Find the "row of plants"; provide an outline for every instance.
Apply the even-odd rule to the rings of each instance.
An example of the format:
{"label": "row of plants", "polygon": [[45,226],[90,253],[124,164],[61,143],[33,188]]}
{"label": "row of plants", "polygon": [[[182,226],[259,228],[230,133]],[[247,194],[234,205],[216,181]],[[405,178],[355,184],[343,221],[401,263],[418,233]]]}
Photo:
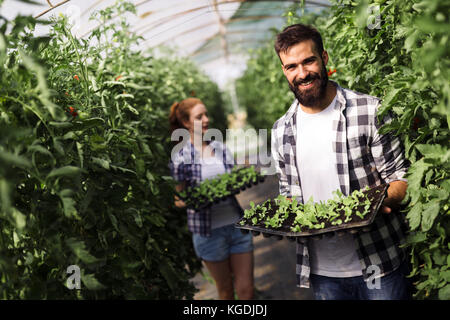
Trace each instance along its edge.
{"label": "row of plants", "polygon": [[[450,165],[450,105],[448,28],[450,8],[449,1],[419,0],[406,1],[388,0],[367,1],[331,0],[332,7],[319,14],[301,14],[301,7],[295,6],[286,12],[286,24],[303,23],[314,25],[320,32],[330,59],[327,68],[337,71],[329,76],[343,87],[382,98],[382,104],[378,115],[382,116],[389,112],[393,115],[393,121],[381,128],[382,133],[399,136],[405,147],[405,155],[411,164],[407,174],[408,188],[404,203],[405,209],[402,213],[406,216],[410,229],[407,241],[416,291],[414,295],[416,299],[450,299],[450,245],[448,241],[450,232],[450,183],[449,179]],[[249,115],[248,119],[258,128],[271,128],[273,123],[285,112],[294,99],[283,75],[279,60],[274,50],[273,41],[254,53],[247,70],[237,84],[238,97],[241,105],[245,107]]]}
{"label": "row of plants", "polygon": [[378,208],[378,204],[384,199],[383,189],[379,187],[370,189],[368,187],[363,190],[355,190],[352,194],[347,197],[342,194],[339,189],[333,192],[333,198],[325,202],[322,201],[315,203],[312,196],[306,203],[300,203],[295,199],[292,200],[282,195],[274,199],[270,199],[257,206],[251,201],[251,208],[244,211],[244,215],[239,223],[242,227],[246,225],[253,226],[258,226],[277,231],[301,233],[300,232],[321,229],[325,229],[334,226],[342,226],[342,228],[347,228],[351,226],[351,222],[360,222],[365,220],[370,212],[374,213]]}
{"label": "row of plants", "polygon": [[254,166],[240,168],[235,166],[230,173],[221,174],[212,179],[205,179],[198,185],[184,189],[182,192],[178,193],[178,196],[184,200],[187,206],[196,209],[207,206],[225,199],[230,196],[234,195],[247,188],[257,184],[264,180],[264,176],[257,171]]}
{"label": "row of plants", "polygon": [[[0,296],[4,299],[171,299],[193,298],[196,289],[190,280],[201,268],[192,246],[185,215],[173,205],[176,183],[170,176],[168,165],[171,149],[168,120],[169,107],[173,102],[195,94],[208,105],[220,109],[220,93],[216,85],[187,60],[176,58],[154,58],[152,54],[135,50],[140,39],[130,31],[124,17],[136,13],[134,4],[119,2],[95,14],[99,27],[86,38],[74,38],[66,16],[61,16],[53,21],[37,21],[31,17],[18,16],[11,22],[0,16]],[[81,271],[81,290],[70,290],[67,286],[67,267],[77,265]],[[51,24],[50,36],[35,37],[32,33],[36,24]],[[118,21],[109,23],[116,16]]]}

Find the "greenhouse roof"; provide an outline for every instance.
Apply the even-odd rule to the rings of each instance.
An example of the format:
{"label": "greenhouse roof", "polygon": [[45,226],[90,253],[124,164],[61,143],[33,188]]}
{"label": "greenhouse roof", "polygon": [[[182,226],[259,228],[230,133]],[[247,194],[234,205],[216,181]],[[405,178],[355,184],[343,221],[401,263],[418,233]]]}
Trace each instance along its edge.
{"label": "greenhouse roof", "polygon": [[[244,70],[249,49],[257,48],[271,39],[273,33],[269,30],[273,28],[281,29],[285,23],[284,13],[289,6],[298,1],[194,0],[189,1],[181,0],[128,0],[136,6],[137,15],[130,15],[126,17],[134,32],[143,38],[140,44],[140,49],[168,47],[175,51],[178,55],[190,57],[196,63],[214,80],[223,87],[230,78],[236,78]],[[5,0],[0,9],[1,15],[9,19],[19,15],[31,15],[45,19],[61,13],[67,15],[73,26],[72,30],[77,37],[86,37],[97,27],[99,23],[88,19],[94,12],[115,4],[117,0],[35,0],[31,1]],[[325,7],[329,6],[329,2],[325,0],[305,1],[305,11],[319,11]],[[37,35],[45,34],[48,29],[42,27],[36,30]],[[106,23],[114,23],[119,17],[114,17]]]}

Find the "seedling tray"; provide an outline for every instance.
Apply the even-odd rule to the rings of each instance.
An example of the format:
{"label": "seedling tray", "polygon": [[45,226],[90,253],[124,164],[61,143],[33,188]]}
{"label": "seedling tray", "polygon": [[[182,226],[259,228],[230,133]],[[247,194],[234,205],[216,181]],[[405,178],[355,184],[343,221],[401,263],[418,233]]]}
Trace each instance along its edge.
{"label": "seedling tray", "polygon": [[[198,210],[204,209],[213,205],[213,204],[217,204],[228,199],[228,198],[240,193],[242,191],[246,190],[246,189],[258,184],[264,182],[265,178],[263,175],[259,175],[256,181],[254,182],[249,182],[242,186],[238,188],[234,186],[228,186],[227,190],[231,192],[229,195],[221,197],[216,197],[211,200],[212,201],[205,202],[200,205],[187,205],[187,208]],[[180,199],[185,200],[190,197],[188,196],[184,198],[181,195],[177,193],[177,195]],[[241,170],[246,168],[241,168],[235,171],[235,173],[237,173]]]}
{"label": "seedling tray", "polygon": [[256,225],[245,224],[241,226],[240,222],[247,219],[243,218],[235,224],[235,227],[246,233],[251,231],[254,236],[256,236],[262,233],[264,237],[269,237],[273,236],[280,240],[285,237],[289,240],[294,241],[304,237],[315,236],[321,237],[325,234],[332,235],[332,233],[342,234],[348,232],[353,233],[363,231],[367,231],[374,220],[387,194],[387,190],[390,184],[383,184],[362,192],[367,194],[370,203],[369,213],[365,214],[364,219],[352,214],[352,220],[346,223],[343,223],[339,225],[333,225],[329,222],[325,220],[325,227],[321,229],[309,229],[299,232],[292,232],[290,229],[295,217],[295,213],[291,212],[280,228],[274,229],[264,226],[263,222],[260,222]]}

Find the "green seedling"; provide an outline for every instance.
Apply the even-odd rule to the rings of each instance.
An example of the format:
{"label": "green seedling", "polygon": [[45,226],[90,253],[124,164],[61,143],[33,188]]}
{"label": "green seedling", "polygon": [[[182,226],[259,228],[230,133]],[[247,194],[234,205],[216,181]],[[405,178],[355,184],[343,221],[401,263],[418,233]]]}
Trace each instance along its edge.
{"label": "green seedling", "polygon": [[[274,229],[282,227],[284,221],[288,218],[290,213],[296,214],[293,224],[289,227],[291,231],[298,232],[304,228],[311,229],[321,229],[325,227],[325,221],[329,221],[333,225],[338,225],[351,222],[354,215],[363,219],[370,210],[371,203],[366,194],[359,190],[356,190],[346,198],[339,189],[333,193],[333,198],[325,202],[321,201],[315,203],[312,196],[305,204],[298,203],[296,199],[290,200],[284,196],[280,195],[273,200],[278,207],[278,209],[271,218],[266,214],[272,210],[271,206],[272,200],[266,200],[261,206],[256,206],[252,202],[250,211],[254,213],[259,212],[258,216],[260,221],[264,221],[266,228],[270,227]],[[344,213],[344,221],[340,218],[340,212]],[[245,217],[251,217],[249,212],[246,212]],[[362,212],[359,212],[358,208],[363,208]]]}

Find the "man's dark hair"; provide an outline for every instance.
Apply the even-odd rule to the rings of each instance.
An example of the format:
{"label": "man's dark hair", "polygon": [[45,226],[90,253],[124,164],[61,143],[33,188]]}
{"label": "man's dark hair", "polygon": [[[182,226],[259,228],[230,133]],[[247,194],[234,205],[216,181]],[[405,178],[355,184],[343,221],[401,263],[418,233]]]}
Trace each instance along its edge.
{"label": "man's dark hair", "polygon": [[290,47],[294,46],[299,43],[306,40],[312,40],[314,44],[318,54],[321,55],[323,51],[323,45],[322,38],[320,34],[314,27],[301,24],[295,24],[285,28],[282,32],[277,35],[274,47],[277,54],[280,58],[280,52],[286,52]]}

